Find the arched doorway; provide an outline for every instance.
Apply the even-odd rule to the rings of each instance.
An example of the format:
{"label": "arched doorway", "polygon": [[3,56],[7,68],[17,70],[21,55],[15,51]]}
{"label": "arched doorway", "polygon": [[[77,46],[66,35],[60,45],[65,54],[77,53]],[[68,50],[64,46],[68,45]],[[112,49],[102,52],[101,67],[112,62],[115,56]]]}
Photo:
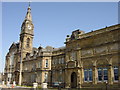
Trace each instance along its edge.
{"label": "arched doorway", "polygon": [[76,88],[77,86],[77,75],[74,71],[71,75],[71,88]]}

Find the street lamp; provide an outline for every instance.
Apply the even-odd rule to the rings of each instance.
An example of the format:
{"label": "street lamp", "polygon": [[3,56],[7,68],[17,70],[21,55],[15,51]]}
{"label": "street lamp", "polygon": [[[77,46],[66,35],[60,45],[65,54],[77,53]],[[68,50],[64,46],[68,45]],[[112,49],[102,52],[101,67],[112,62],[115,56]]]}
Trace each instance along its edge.
{"label": "street lamp", "polygon": [[21,48],[20,57],[20,63],[19,76],[19,85],[21,85],[22,77],[22,50]]}
{"label": "street lamp", "polygon": [[108,81],[107,83],[107,81],[105,82],[106,86],[106,90],[107,90]]}
{"label": "street lamp", "polygon": [[78,90],[80,90],[81,86],[80,81],[78,84]]}

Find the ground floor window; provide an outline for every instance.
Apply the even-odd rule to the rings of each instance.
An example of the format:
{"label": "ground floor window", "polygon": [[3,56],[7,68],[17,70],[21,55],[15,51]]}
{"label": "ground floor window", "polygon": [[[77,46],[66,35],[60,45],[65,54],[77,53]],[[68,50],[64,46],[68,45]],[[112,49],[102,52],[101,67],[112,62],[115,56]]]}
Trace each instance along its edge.
{"label": "ground floor window", "polygon": [[90,81],[92,81],[92,69],[84,69],[84,80],[85,82]]}
{"label": "ground floor window", "polygon": [[31,76],[31,82],[36,82],[36,76],[37,75],[33,74]]}
{"label": "ground floor window", "polygon": [[46,72],[44,76],[44,81],[45,83],[48,82],[48,74]]}
{"label": "ground floor window", "polygon": [[108,69],[106,68],[98,68],[98,81],[107,81],[108,79]]}
{"label": "ground floor window", "polygon": [[118,66],[114,66],[114,81],[118,81]]}
{"label": "ground floor window", "polygon": [[59,73],[59,80],[57,81],[62,82],[62,70],[60,70]]}

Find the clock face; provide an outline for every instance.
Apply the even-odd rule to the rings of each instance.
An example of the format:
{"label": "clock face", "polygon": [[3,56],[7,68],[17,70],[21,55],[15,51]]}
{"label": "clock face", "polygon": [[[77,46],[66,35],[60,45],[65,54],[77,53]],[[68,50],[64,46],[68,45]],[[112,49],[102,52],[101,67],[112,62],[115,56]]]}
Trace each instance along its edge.
{"label": "clock face", "polygon": [[28,28],[29,30],[32,29],[31,25],[28,25]]}

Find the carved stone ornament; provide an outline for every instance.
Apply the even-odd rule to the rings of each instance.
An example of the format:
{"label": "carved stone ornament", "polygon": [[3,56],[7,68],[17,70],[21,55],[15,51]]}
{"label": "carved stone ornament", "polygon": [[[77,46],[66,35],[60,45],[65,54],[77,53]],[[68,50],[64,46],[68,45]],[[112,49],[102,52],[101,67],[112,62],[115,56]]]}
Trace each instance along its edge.
{"label": "carved stone ornament", "polygon": [[69,61],[67,64],[68,69],[69,68],[73,68],[76,67],[76,61]]}

